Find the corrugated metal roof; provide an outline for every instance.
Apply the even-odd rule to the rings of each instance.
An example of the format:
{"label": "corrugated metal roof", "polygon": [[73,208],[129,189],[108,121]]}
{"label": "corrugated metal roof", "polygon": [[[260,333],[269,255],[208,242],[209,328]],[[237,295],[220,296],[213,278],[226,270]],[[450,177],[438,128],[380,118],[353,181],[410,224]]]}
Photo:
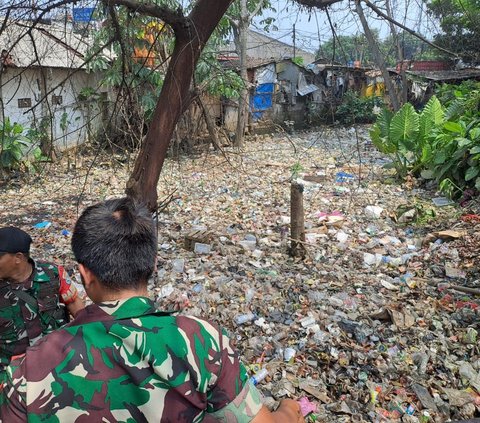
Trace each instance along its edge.
{"label": "corrugated metal roof", "polygon": [[437,81],[461,80],[466,79],[471,79],[480,78],[480,69],[474,68],[469,69],[450,70],[438,71],[406,71],[406,74],[430,80]]}
{"label": "corrugated metal roof", "polygon": [[316,91],[320,89],[319,87],[313,84],[312,84],[305,85],[307,86],[297,88],[297,91],[300,96],[304,96],[308,94]]}
{"label": "corrugated metal roof", "polygon": [[88,43],[86,39],[75,33],[70,29],[54,23],[50,25],[36,23],[34,26],[32,22],[10,22],[4,31],[0,36],[0,48],[9,52],[11,61],[14,66],[24,68],[34,66],[38,66],[60,68],[78,68],[84,65],[84,59],[88,47]]}

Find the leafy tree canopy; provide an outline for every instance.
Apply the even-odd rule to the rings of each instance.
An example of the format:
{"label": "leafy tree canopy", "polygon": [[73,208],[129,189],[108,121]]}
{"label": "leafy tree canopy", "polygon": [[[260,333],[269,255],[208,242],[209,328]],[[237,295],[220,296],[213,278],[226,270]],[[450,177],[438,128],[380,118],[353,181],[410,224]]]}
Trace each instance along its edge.
{"label": "leafy tree canopy", "polygon": [[427,5],[430,13],[439,20],[443,33],[437,34],[434,38],[435,42],[443,47],[458,53],[466,63],[480,63],[480,0],[431,0]]}

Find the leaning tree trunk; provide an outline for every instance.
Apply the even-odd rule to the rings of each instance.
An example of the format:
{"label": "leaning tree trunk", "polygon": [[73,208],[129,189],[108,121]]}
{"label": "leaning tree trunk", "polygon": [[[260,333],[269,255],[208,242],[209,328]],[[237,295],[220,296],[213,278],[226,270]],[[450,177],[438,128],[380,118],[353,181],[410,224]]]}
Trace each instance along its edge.
{"label": "leaning tree trunk", "polygon": [[[402,105],[406,103],[408,99],[407,81],[406,74],[404,66],[404,54],[403,49],[400,43],[399,35],[396,29],[395,24],[390,19],[389,24],[394,43],[396,48],[397,54],[397,60],[400,64],[401,88],[401,97],[400,95]],[[385,4],[387,13],[393,20],[393,15],[390,4],[390,0],[386,0]]]}
{"label": "leaning tree trunk", "polygon": [[175,127],[180,117],[191,102],[190,87],[193,74],[201,52],[212,33],[233,0],[198,0],[193,10],[184,22],[176,22],[172,27],[175,33],[176,40],[174,49],[156,108],[145,139],[135,162],[133,171],[127,184],[126,194],[146,204],[151,211],[155,211],[157,207],[157,184]]}

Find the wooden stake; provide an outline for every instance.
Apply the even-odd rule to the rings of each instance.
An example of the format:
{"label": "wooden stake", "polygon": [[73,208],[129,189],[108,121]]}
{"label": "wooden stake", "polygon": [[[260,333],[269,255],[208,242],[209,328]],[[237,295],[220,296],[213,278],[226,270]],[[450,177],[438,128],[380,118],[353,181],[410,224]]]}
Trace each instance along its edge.
{"label": "wooden stake", "polygon": [[303,203],[303,193],[304,189],[303,185],[293,182],[291,184],[291,240],[290,255],[294,257],[305,257],[306,253],[305,240],[304,210]]}

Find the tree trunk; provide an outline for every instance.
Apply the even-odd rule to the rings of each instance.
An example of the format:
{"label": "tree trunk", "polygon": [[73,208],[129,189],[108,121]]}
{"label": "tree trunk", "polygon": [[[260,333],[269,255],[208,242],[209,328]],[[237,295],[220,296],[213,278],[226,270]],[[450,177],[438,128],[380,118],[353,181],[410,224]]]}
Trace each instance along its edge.
{"label": "tree trunk", "polygon": [[[400,73],[402,86],[401,97],[401,103],[404,104],[407,102],[407,97],[408,93],[407,88],[407,82],[406,73],[403,64],[404,60],[404,56],[403,51],[396,28],[393,22],[389,20],[389,24],[394,42],[396,47],[397,53],[397,60],[400,64]],[[386,10],[388,15],[393,19],[393,15],[390,4],[390,0],[386,0]]]}
{"label": "tree trunk", "polygon": [[376,64],[380,70],[384,79],[384,81],[386,92],[390,99],[392,107],[396,112],[399,108],[399,104],[395,89],[392,81],[390,77],[384,61],[380,51],[366,20],[360,0],[356,0],[356,10],[359,16],[366,37],[370,48],[372,51],[374,58]]}
{"label": "tree trunk", "polygon": [[243,84],[239,97],[238,106],[238,115],[235,141],[235,145],[238,149],[243,147],[245,131],[248,113],[248,83],[247,60],[246,50],[247,46],[247,35],[249,22],[250,20],[248,15],[247,0],[241,0],[240,3],[241,7],[240,16],[238,27],[238,32],[239,38],[237,48],[237,53],[239,56],[240,76],[242,80]]}
{"label": "tree trunk", "polygon": [[157,190],[157,185],[160,174],[175,127],[180,117],[191,102],[190,87],[193,74],[201,52],[213,31],[233,0],[198,0],[194,8],[184,24],[174,27],[176,42],[158,102],[144,142],[136,159],[132,173],[126,187],[126,194],[146,204],[151,211],[156,210],[158,197]]}
{"label": "tree trunk", "polygon": [[197,103],[201,110],[204,117],[205,121],[213,146],[215,150],[220,150],[220,143],[217,132],[215,122],[214,122],[210,113],[207,107],[204,103],[200,95],[196,99]]}
{"label": "tree trunk", "polygon": [[303,194],[304,186],[293,181],[291,184],[291,241],[290,255],[294,257],[304,257],[306,253],[305,242],[304,208],[303,205]]}

